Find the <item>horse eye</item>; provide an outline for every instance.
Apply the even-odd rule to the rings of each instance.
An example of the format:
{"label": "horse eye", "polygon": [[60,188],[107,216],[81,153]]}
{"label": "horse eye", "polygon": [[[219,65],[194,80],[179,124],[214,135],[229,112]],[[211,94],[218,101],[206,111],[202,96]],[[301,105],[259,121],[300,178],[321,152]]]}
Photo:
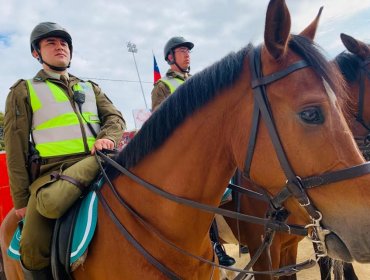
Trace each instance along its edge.
{"label": "horse eye", "polygon": [[320,108],[318,107],[309,107],[299,113],[299,116],[305,123],[310,124],[322,124],[324,121],[324,117]]}

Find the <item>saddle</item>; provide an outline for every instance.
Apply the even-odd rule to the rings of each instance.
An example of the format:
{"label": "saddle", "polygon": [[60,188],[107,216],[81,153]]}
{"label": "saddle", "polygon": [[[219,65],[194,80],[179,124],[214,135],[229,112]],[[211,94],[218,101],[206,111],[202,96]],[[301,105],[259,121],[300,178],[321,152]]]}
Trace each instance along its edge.
{"label": "saddle", "polygon": [[[72,279],[71,272],[78,267],[79,264],[82,264],[86,255],[88,246],[91,241],[94,234],[97,222],[97,215],[98,199],[95,191],[91,191],[85,196],[77,200],[69,210],[60,218],[56,222],[53,234],[51,246],[51,265],[53,277],[54,280],[63,280]],[[12,240],[7,251],[7,253],[10,257],[19,261],[20,257],[19,249],[20,247],[19,243],[21,236],[21,224],[20,224],[13,236]],[[93,188],[97,186],[101,186],[102,180],[97,180]]]}
{"label": "saddle", "polygon": [[[86,196],[76,201],[72,207],[60,218],[56,222],[54,229],[51,247],[51,266],[54,280],[59,280],[72,279],[71,272],[84,262],[87,252],[87,248],[93,237],[97,221],[97,210],[98,200],[95,191],[90,191]],[[99,180],[95,185],[101,185]],[[79,261],[80,257],[83,260]]]}

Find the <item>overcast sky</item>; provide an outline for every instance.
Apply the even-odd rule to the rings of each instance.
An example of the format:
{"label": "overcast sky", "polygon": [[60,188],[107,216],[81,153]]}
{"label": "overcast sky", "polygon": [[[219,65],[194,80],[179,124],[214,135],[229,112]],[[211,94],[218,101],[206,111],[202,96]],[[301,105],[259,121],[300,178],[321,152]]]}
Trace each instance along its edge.
{"label": "overcast sky", "polygon": [[[232,51],[237,51],[250,42],[257,44],[262,43],[267,0],[184,0],[170,1],[158,0],[154,1],[100,0],[79,1],[75,0],[0,0],[0,111],[5,111],[5,101],[11,85],[21,78],[25,79],[32,78],[42,66],[30,55],[29,36],[34,26],[40,22],[47,21],[57,22],[68,30],[72,36],[74,48],[72,64],[69,72],[77,76],[94,80],[122,112],[130,129],[135,128],[132,115],[132,109],[146,108],[132,54],[127,49],[127,42],[134,42],[138,49],[135,57],[141,80],[147,106],[151,107],[151,92],[153,85],[153,52],[156,57],[162,76],[167,71],[168,67],[163,58],[163,48],[169,37],[181,35],[195,44],[191,57],[191,70],[193,74],[210,65]],[[286,0],[292,16],[292,33],[299,33],[314,19],[321,5],[324,7],[316,40],[330,59],[344,49],[338,34],[345,33],[366,42],[370,42],[370,0]]]}

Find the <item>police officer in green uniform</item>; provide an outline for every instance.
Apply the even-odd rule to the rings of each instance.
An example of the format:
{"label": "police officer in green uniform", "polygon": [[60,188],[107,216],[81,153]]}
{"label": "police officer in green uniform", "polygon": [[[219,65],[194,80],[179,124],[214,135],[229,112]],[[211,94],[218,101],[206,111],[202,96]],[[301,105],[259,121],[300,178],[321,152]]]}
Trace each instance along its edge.
{"label": "police officer in green uniform", "polygon": [[[17,216],[25,219],[20,243],[21,261],[26,279],[52,279],[50,268],[50,243],[55,220],[64,214],[67,209],[79,198],[85,189],[98,173],[98,165],[93,155],[96,150],[113,149],[120,140],[125,128],[125,122],[121,114],[96,84],[90,81],[84,81],[68,73],[67,69],[70,65],[73,49],[71,35],[57,23],[44,22],[37,25],[31,33],[30,40],[32,56],[42,64],[42,68],[33,79],[17,81],[11,88],[7,98],[4,122],[5,134],[5,146],[12,198]],[[39,158],[40,168],[36,174],[30,171],[29,157],[36,154]]]}
{"label": "police officer in green uniform", "polygon": [[[176,90],[176,88],[186,81],[191,75],[189,74],[190,68],[190,52],[194,46],[193,42],[188,41],[183,37],[178,36],[169,39],[164,48],[164,57],[171,68],[167,71],[166,76],[158,80],[155,84],[151,94],[152,98],[152,111],[155,111],[166,98]],[[235,264],[235,259],[227,255],[221,243],[220,245],[217,225],[214,219],[210,231],[210,236],[213,246],[215,252],[221,265],[228,266]]]}
{"label": "police officer in green uniform", "polygon": [[152,98],[152,111],[156,110],[161,103],[171,94],[175,91],[178,86],[191,76],[189,73],[190,69],[190,51],[195,45],[191,42],[182,37],[172,37],[166,44],[164,48],[164,57],[167,62],[170,66],[170,69],[167,71],[166,76],[158,80],[155,84],[151,94]]}

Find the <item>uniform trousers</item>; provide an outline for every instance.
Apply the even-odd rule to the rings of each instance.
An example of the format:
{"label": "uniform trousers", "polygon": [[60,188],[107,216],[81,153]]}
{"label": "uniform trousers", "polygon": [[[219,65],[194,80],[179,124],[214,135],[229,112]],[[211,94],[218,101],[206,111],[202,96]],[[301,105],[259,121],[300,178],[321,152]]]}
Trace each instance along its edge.
{"label": "uniform trousers", "polygon": [[[38,178],[31,186],[31,194],[28,203],[20,243],[20,250],[22,263],[28,270],[40,270],[50,266],[50,251],[53,229],[56,219],[62,216],[82,194],[81,190],[75,185],[65,180],[55,180],[49,175]],[[72,177],[87,187],[98,174],[99,167],[94,156],[90,156],[80,161],[65,169],[61,168],[60,173]]]}

